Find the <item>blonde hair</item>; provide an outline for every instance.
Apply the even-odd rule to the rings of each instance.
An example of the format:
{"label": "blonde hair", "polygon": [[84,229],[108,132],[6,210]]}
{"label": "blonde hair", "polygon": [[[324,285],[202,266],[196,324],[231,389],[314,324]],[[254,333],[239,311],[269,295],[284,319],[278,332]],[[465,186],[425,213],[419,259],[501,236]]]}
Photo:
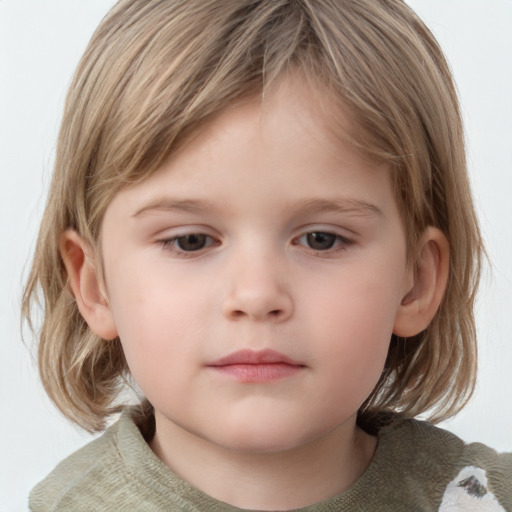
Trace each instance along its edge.
{"label": "blonde hair", "polygon": [[23,311],[29,322],[34,315],[32,304],[42,293],[44,317],[40,333],[38,351],[41,379],[50,397],[65,415],[88,430],[102,429],[108,416],[119,409],[116,400],[129,372],[119,340],[103,341],[88,328],[67,285],[67,276],[59,250],[59,236],[71,227],[97,249],[103,215],[114,195],[122,188],[146,179],[192,133],[238,98],[261,93],[286,72],[294,70],[327,90],[357,121],[357,134],[343,134],[367,156],[389,163],[397,199],[405,224],[410,253],[428,225],[440,227],[451,246],[450,276],[446,294],[437,314],[427,330],[410,339],[392,338],[386,368],[375,390],[360,410],[363,417],[396,410],[409,418],[428,411],[434,421],[453,415],[467,402],[475,385],[476,349],[473,307],[480,269],[482,244],[467,177],[462,126],[455,89],[447,63],[433,35],[402,0],[120,0],[97,29],[79,65],[68,95],[59,136],[53,177],[32,266],[24,294]]}

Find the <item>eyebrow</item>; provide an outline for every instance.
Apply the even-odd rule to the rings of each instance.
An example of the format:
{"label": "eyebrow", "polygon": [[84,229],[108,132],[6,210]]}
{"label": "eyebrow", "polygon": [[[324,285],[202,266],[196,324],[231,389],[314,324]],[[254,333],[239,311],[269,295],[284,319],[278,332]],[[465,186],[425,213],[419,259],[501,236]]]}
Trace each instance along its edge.
{"label": "eyebrow", "polygon": [[298,209],[307,213],[340,213],[361,216],[375,216],[384,217],[382,210],[374,204],[362,200],[350,198],[344,198],[340,199],[311,199],[302,201],[299,205]]}
{"label": "eyebrow", "polygon": [[[308,214],[325,213],[338,213],[349,214],[359,216],[384,216],[382,210],[375,205],[365,201],[351,198],[335,199],[325,199],[308,199],[299,201],[295,208],[296,211]],[[145,204],[135,212],[131,217],[135,218],[155,211],[170,212],[202,213],[216,209],[214,205],[208,201],[202,200],[179,200],[166,197],[154,199]]]}
{"label": "eyebrow", "polygon": [[201,213],[213,209],[213,205],[207,201],[201,200],[178,200],[163,197],[152,200],[145,204],[132,215],[133,218],[155,211],[159,211]]}

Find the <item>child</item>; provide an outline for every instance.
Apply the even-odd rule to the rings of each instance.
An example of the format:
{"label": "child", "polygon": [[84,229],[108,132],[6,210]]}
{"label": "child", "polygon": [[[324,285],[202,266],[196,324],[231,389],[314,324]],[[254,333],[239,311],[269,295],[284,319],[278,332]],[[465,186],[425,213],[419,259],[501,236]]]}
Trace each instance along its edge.
{"label": "child", "polygon": [[[40,371],[47,393],[68,417],[90,431],[100,431],[116,411],[122,417],[99,438],[61,463],[30,495],[31,510],[294,510],[512,510],[512,458],[480,445],[467,445],[451,434],[411,418],[427,411],[434,422],[455,414],[468,400],[474,386],[476,357],[473,305],[479,274],[482,245],[468,185],[460,117],[449,70],[432,35],[401,0],[331,0],[121,0],[100,25],[79,66],[66,102],[51,190],[23,303],[29,319],[31,302],[42,289],[45,311],[39,346]],[[139,406],[123,408],[118,392],[133,381],[143,397]]]}

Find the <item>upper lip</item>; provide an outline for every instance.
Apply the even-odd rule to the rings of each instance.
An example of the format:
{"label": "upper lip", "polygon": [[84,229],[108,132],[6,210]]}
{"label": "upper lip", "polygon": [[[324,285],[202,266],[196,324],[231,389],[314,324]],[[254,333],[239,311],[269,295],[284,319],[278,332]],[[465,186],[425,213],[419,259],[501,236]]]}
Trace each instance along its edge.
{"label": "upper lip", "polygon": [[242,364],[252,365],[265,364],[276,364],[278,363],[296,366],[304,366],[304,365],[281,353],[270,349],[256,351],[247,349],[237,351],[208,364],[208,366],[224,366]]}

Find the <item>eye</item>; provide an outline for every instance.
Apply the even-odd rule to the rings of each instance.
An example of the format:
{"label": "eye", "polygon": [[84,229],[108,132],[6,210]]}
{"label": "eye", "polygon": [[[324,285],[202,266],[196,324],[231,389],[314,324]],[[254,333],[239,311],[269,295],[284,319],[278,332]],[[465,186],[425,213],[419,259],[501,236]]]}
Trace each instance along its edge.
{"label": "eye", "polygon": [[297,240],[297,244],[300,245],[305,246],[315,251],[320,251],[339,250],[344,248],[352,243],[350,240],[340,235],[334,233],[319,231],[311,231],[300,236]]}
{"label": "eye", "polygon": [[203,234],[186,234],[188,235],[178,237],[175,239],[175,243],[178,248],[185,251],[189,252],[196,251],[203,249],[206,245],[209,237]]}
{"label": "eye", "polygon": [[159,242],[165,249],[172,250],[179,253],[189,253],[201,251],[201,250],[216,244],[215,240],[211,236],[200,233],[191,233],[179,236],[159,241]]}
{"label": "eye", "polygon": [[319,232],[312,232],[305,235],[307,244],[310,248],[317,250],[325,250],[329,249],[333,247],[336,241],[336,235],[331,233]]}

